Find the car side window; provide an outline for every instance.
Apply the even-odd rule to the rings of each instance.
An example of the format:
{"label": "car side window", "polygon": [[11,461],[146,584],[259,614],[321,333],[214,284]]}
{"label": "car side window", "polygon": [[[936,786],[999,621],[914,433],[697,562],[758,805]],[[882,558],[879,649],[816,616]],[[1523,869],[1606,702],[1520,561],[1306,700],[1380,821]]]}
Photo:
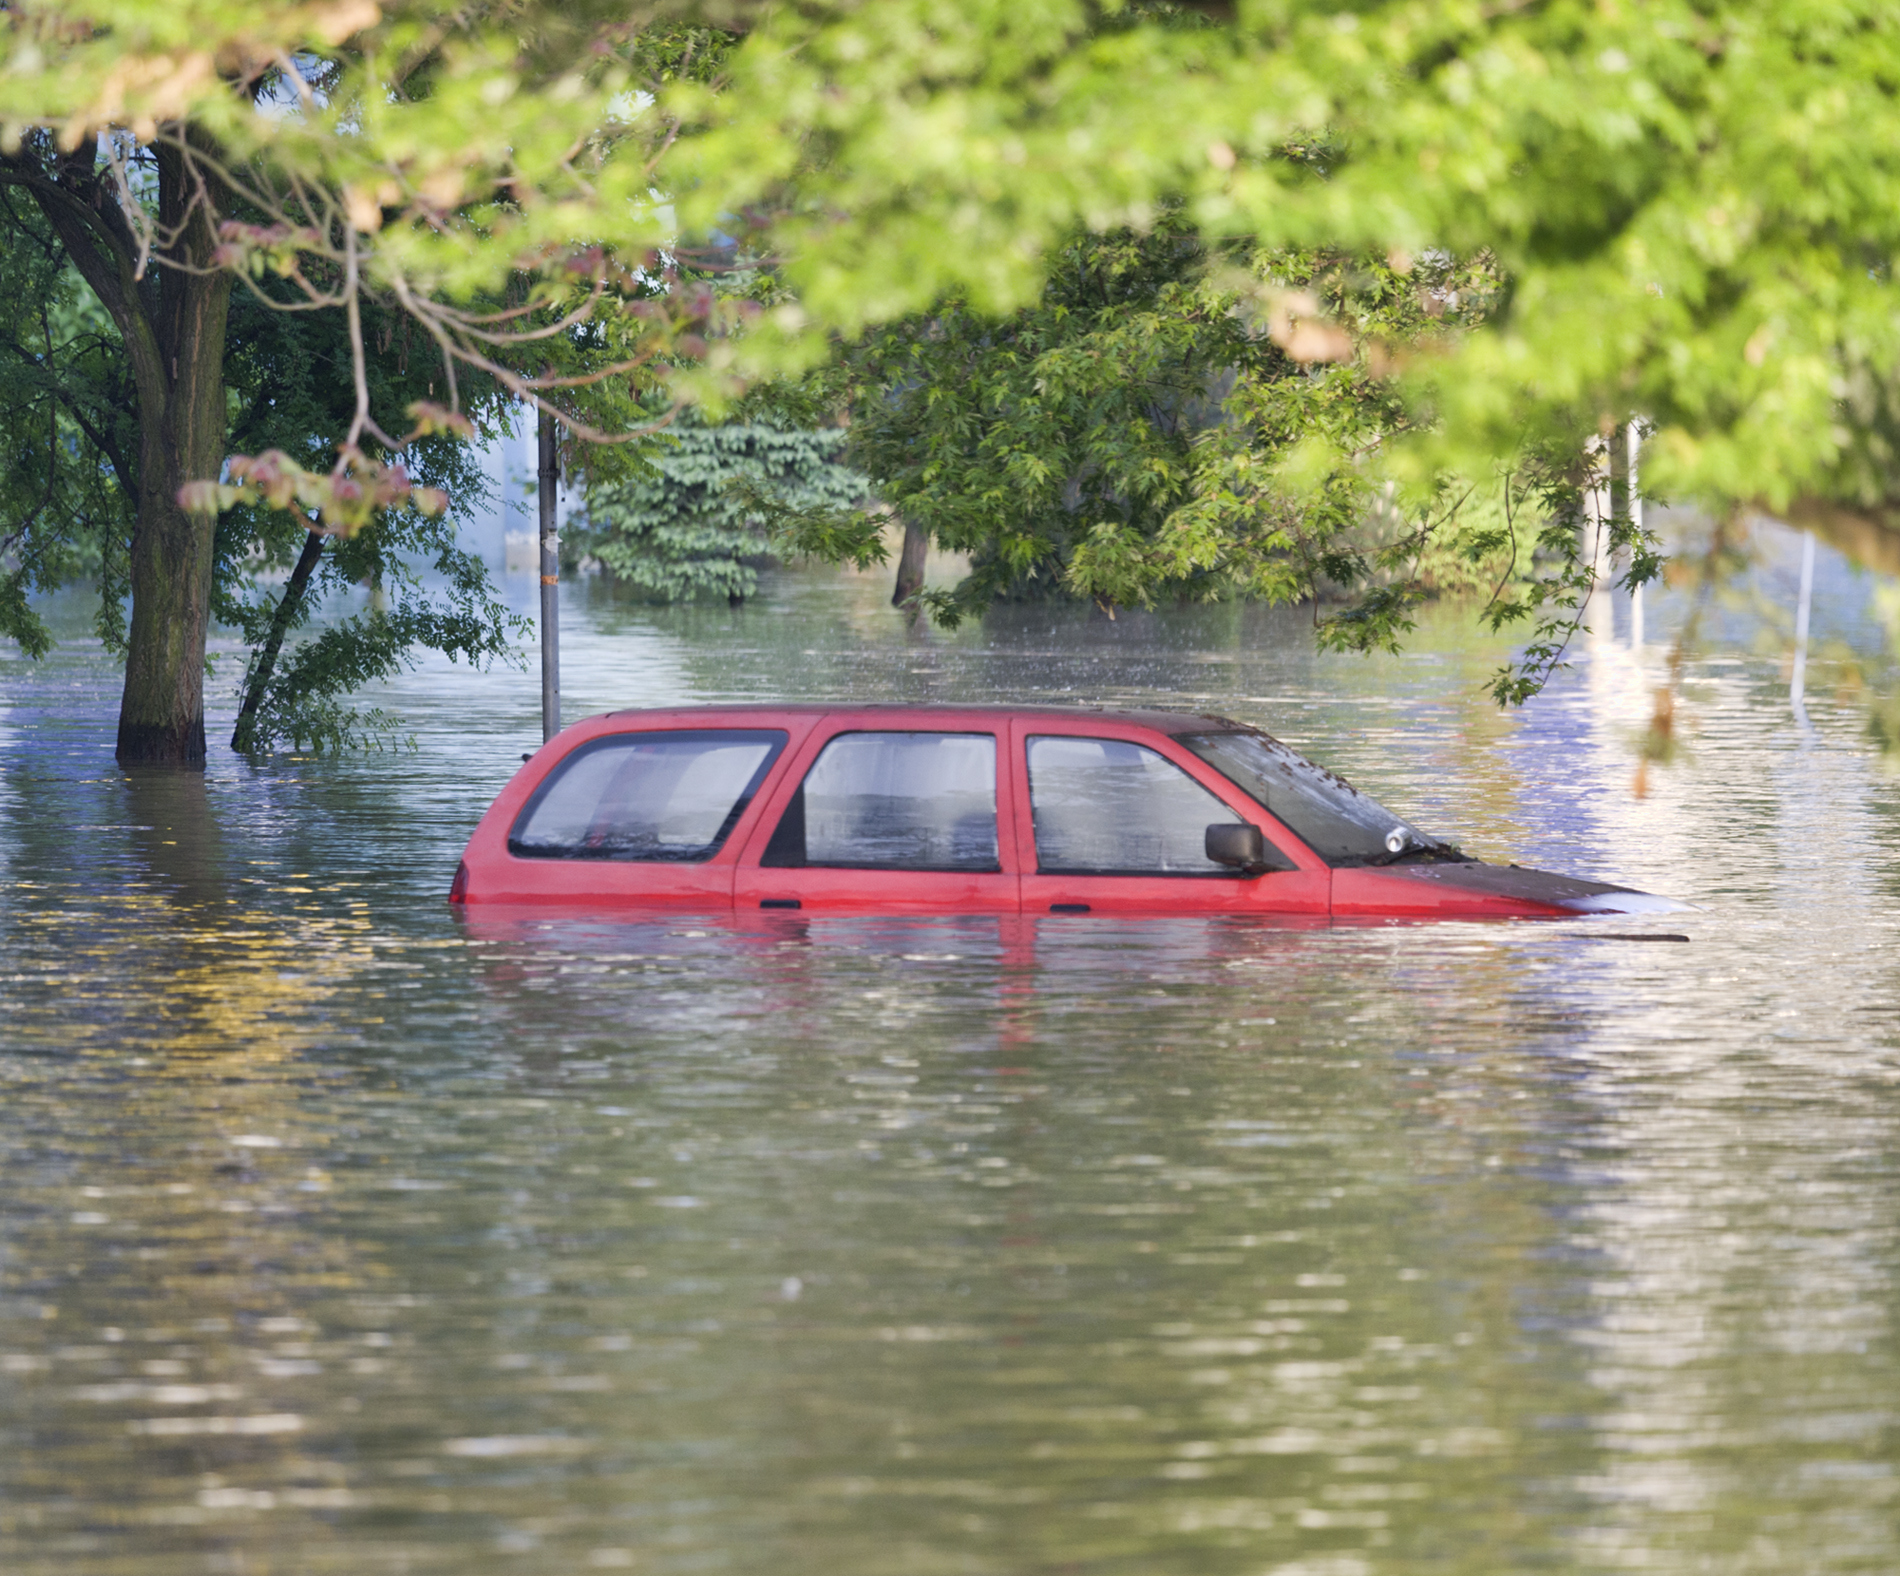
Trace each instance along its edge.
{"label": "car side window", "polygon": [[633,733],[605,736],[582,745],[557,764],[518,815],[508,839],[509,852],[519,857],[673,862],[703,862],[719,851],[789,738],[783,730],[704,730]]}
{"label": "car side window", "polygon": [[1205,835],[1210,824],[1244,824],[1242,817],[1154,749],[1119,740],[1061,736],[1031,736],[1027,742],[1030,797],[1039,873],[1232,876],[1240,872],[1206,858]]}
{"label": "car side window", "polygon": [[996,742],[990,734],[907,732],[855,732],[837,736],[826,745],[786,809],[760,862],[769,867],[815,866],[903,870],[998,871],[996,809]]}

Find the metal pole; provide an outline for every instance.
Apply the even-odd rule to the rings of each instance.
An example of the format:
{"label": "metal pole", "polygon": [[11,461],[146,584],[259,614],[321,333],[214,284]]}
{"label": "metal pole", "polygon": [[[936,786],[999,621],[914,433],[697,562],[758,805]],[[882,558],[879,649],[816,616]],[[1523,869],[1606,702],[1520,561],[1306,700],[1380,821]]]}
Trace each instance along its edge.
{"label": "metal pole", "polygon": [[1812,531],[1804,532],[1799,592],[1796,616],[1795,645],[1790,692],[1791,702],[1801,720],[1805,723],[1804,693],[1814,561],[1815,540]]}
{"label": "metal pole", "polygon": [[[1614,428],[1607,438],[1609,483],[1609,513],[1613,523],[1630,522],[1635,485],[1632,465],[1633,451],[1630,439],[1634,423],[1623,423]],[[1613,577],[1615,572],[1614,552],[1607,555],[1606,573]],[[1632,609],[1632,626],[1637,615]]]}
{"label": "metal pole", "polygon": [[1605,642],[1613,634],[1613,615],[1609,592],[1611,569],[1608,541],[1617,469],[1615,444],[1602,437],[1594,437],[1587,442],[1584,456],[1585,470],[1582,520],[1580,524],[1579,556],[1588,566],[1591,578],[1586,596],[1584,629],[1595,645]]}
{"label": "metal pole", "polygon": [[538,417],[538,456],[537,489],[540,541],[540,621],[542,688],[542,719],[544,743],[554,738],[561,728],[558,607],[559,571],[559,548],[557,501],[559,479],[558,424],[556,418],[543,408]]}
{"label": "metal pole", "polygon": [[[1640,423],[1633,419],[1625,427],[1627,451],[1627,513],[1632,528],[1639,534],[1643,524],[1643,508],[1639,474],[1642,431]],[[1633,650],[1640,650],[1644,643],[1644,586],[1638,585],[1632,589],[1630,612],[1630,643]]]}

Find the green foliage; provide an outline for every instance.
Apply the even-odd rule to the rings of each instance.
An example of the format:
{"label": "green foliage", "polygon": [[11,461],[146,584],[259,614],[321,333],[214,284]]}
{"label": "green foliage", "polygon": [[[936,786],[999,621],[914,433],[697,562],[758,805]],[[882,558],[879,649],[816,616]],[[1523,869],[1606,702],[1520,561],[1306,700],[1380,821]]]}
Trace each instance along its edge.
{"label": "green foliage", "polygon": [[[972,555],[973,571],[960,587],[932,599],[936,616],[951,622],[1000,598],[1044,595],[1057,588],[1114,601],[1145,601],[1167,520],[1191,493],[1195,435],[1217,409],[1221,379],[1251,348],[1229,294],[1209,285],[1201,242],[1172,223],[1150,233],[1078,238],[1065,249],[1038,304],[999,322],[952,298],[930,313],[866,335],[821,383],[851,415],[849,459],[872,479],[880,499],[943,546]],[[1177,577],[1193,579],[1204,566],[1187,562]]]}
{"label": "green foliage", "polygon": [[[802,5],[668,0],[644,6],[401,0],[282,7],[259,0],[23,0],[6,11],[0,117],[6,147],[42,126],[77,144],[101,126],[156,133],[185,114],[230,152],[323,201],[233,244],[238,262],[348,261],[369,293],[401,297],[476,357],[481,326],[449,305],[501,299],[515,282],[531,304],[559,299],[595,247],[630,278],[738,230],[777,260],[791,296],[749,323],[708,320],[688,334],[649,316],[640,354],[674,359],[673,388],[692,397],[728,397],[735,375],[811,367],[834,335],[931,312],[945,299],[992,317],[1030,307],[1076,228],[1145,230],[1173,202],[1198,232],[1278,250],[1489,256],[1508,285],[1482,331],[1403,371],[1409,394],[1439,411],[1409,463],[1416,486],[1443,472],[1485,476],[1522,447],[1644,414],[1655,423],[1654,480],[1674,497],[1786,503],[1812,492],[1872,506],[1888,497],[1891,468],[1879,412],[1900,357],[1890,258],[1900,252],[1899,35],[1882,0],[1673,0],[1621,6],[1447,6],[1434,0],[1187,7],[1066,0],[818,0]],[[259,96],[294,97],[281,61],[307,60],[321,87],[295,114],[259,113]]]}
{"label": "green foliage", "polygon": [[584,518],[568,536],[573,553],[594,555],[615,577],[664,602],[716,596],[739,601],[756,589],[756,562],[774,548],[773,522],[783,514],[805,520],[847,515],[865,502],[867,479],[838,462],[846,435],[836,429],[798,430],[759,420],[711,425],[691,418],[681,421],[650,453],[645,473],[598,481],[588,489]]}
{"label": "green foliage", "polygon": [[[717,408],[759,377],[806,373],[847,341],[854,415],[893,438],[872,473],[901,485],[940,541],[972,550],[977,571],[939,610],[952,617],[995,596],[1054,586],[1116,602],[1167,594],[1297,595],[1323,583],[1358,594],[1327,638],[1361,648],[1401,639],[1430,563],[1506,553],[1496,516],[1520,486],[1549,559],[1531,592],[1500,591],[1493,612],[1532,621],[1532,675],[1558,660],[1582,590],[1562,494],[1588,439],[1635,418],[1652,425],[1647,481],[1681,501],[1808,511],[1836,504],[1900,529],[1900,329],[1891,259],[1900,254],[1900,36],[1885,0],[1656,0],[1652,4],[1458,6],[1431,0],[1182,5],[1085,0],[655,0],[634,13],[604,0],[269,4],[264,0],[18,0],[0,27],[0,151],[147,140],[192,159],[187,121],[246,181],[258,214],[226,242],[230,265],[343,297],[400,302],[450,363],[537,393],[622,382],[613,430],[567,409],[594,437],[635,437],[656,393]],[[1476,269],[1483,302],[1454,333],[1380,340],[1379,318],[1419,307],[1419,274]],[[791,533],[840,553],[872,552],[864,518],[807,510]],[[734,241],[773,264],[749,306],[705,281],[734,260]],[[1335,330],[1354,342],[1349,360],[1310,355]],[[307,62],[319,90],[297,96],[287,61]],[[1312,295],[1316,317],[1283,306],[1286,286]],[[560,347],[594,334],[584,367]],[[926,452],[895,452],[905,422]]]}
{"label": "green foliage", "polygon": [[[121,337],[91,292],[77,279],[38,208],[0,187],[0,500],[9,564],[0,579],[0,630],[37,656],[51,644],[27,597],[76,580],[92,580],[100,590],[99,634],[111,650],[124,652],[125,569],[140,473],[136,399]],[[512,654],[517,625],[493,598],[480,560],[455,545],[455,516],[481,505],[485,485],[472,449],[448,435],[412,442],[404,457],[416,480],[448,493],[455,513],[432,519],[413,509],[389,510],[355,539],[330,543],[306,593],[286,621],[291,633],[322,620],[327,608],[359,597],[363,586],[397,587],[393,611],[345,618],[289,652],[268,685],[250,739],[258,748],[285,739],[330,746],[389,731],[386,719],[354,717],[340,697],[362,682],[393,673],[424,648],[481,663]],[[224,360],[232,439],[240,447],[281,450],[314,465],[327,465],[352,415],[350,353],[340,311],[285,313],[251,294],[234,298]],[[215,542],[214,617],[242,631],[252,651],[247,684],[278,607],[269,582],[298,555],[307,533],[290,515],[252,503],[223,513]],[[371,313],[368,385],[377,410],[397,409],[428,395],[439,368],[404,317]],[[508,420],[509,406],[492,380],[469,380],[464,402],[490,423]]]}
{"label": "green foliage", "polygon": [[29,655],[42,656],[52,642],[28,597],[80,579],[96,579],[102,592],[97,630],[110,649],[124,650],[122,603],[137,451],[137,431],[128,416],[129,382],[112,325],[68,266],[62,250],[38,208],[10,190],[0,189],[0,634],[15,639]]}
{"label": "green foliage", "polygon": [[[1640,414],[1653,422],[1652,480],[1675,498],[1791,505],[1810,492],[1872,505],[1890,497],[1890,449],[1857,433],[1900,363],[1891,259],[1900,252],[1900,34],[1878,0],[1727,0],[1610,6],[1446,6],[1434,0],[1237,5],[1229,25],[1098,24],[1101,9],[1082,3],[890,3],[776,8],[736,53],[726,91],[695,100],[712,129],[678,151],[697,183],[685,217],[768,206],[809,322],[850,327],[920,311],[949,294],[996,314],[1022,309],[1040,291],[1045,263],[1074,225],[1143,227],[1172,199],[1203,234],[1251,237],[1263,247],[1490,257],[1507,286],[1481,332],[1403,370],[1409,396],[1440,415],[1401,446],[1414,485],[1446,472],[1486,477],[1530,442],[1573,441]],[[1290,148],[1319,148],[1317,172]]]}
{"label": "green foliage", "polygon": [[1520,511],[1505,508],[1505,487],[1501,484],[1490,489],[1472,489],[1457,510],[1454,527],[1430,539],[1417,555],[1415,581],[1426,597],[1483,598],[1487,603],[1515,584],[1530,579],[1536,571],[1536,533],[1518,530]]}
{"label": "green foliage", "polygon": [[[365,684],[414,667],[418,651],[433,650],[478,666],[511,652],[513,639],[525,626],[493,600],[482,560],[446,544],[432,564],[447,589],[426,590],[418,573],[394,555],[377,535],[392,528],[388,521],[326,551],[324,569],[336,589],[349,584],[353,574],[381,572],[375,602],[391,601],[334,621],[295,646],[271,674],[245,747],[259,750],[289,742],[300,748],[378,747],[398,737],[399,722],[379,709],[359,710],[346,705],[344,697]],[[247,637],[260,641],[272,606],[259,600],[244,607]]]}
{"label": "green foliage", "polygon": [[1433,423],[1431,402],[1402,379],[1406,365],[1451,354],[1495,312],[1502,282],[1488,256],[1283,250],[1253,252],[1226,275],[1255,353],[1237,366],[1221,417],[1199,440],[1193,496],[1169,524],[1178,556],[1221,567],[1240,592],[1268,600],[1343,595],[1354,600],[1321,623],[1321,643],[1343,650],[1393,649],[1412,626],[1411,610],[1433,589],[1426,558],[1481,561],[1497,551],[1467,509],[1485,504],[1489,488],[1454,474],[1436,473],[1419,480],[1390,464],[1392,447]]}
{"label": "green foliage", "polygon": [[[1407,489],[1382,464],[1385,445],[1423,420],[1391,373],[1402,357],[1429,353],[1471,330],[1492,307],[1499,281],[1487,264],[1212,247],[1174,214],[1145,230],[1073,238],[1054,261],[1039,302],[997,321],[952,300],[931,313],[864,336],[802,390],[851,413],[849,458],[872,478],[880,498],[947,547],[971,554],[973,573],[958,587],[925,600],[948,623],[1003,599],[1066,593],[1113,605],[1147,605],[1160,596],[1294,598],[1347,593],[1360,598],[1323,628],[1329,643],[1361,649],[1392,645],[1408,625],[1408,609],[1454,566],[1494,565],[1502,543],[1464,510],[1477,490],[1466,483]],[[837,557],[856,553],[876,518],[861,514],[856,533],[812,510],[794,539]]]}
{"label": "green foliage", "polygon": [[[514,657],[514,641],[528,627],[496,601],[481,558],[456,545],[457,522],[485,502],[487,485],[472,449],[449,434],[429,434],[411,441],[402,458],[416,482],[445,492],[451,510],[437,517],[407,507],[384,511],[365,531],[328,541],[302,598],[286,613],[285,633],[322,626],[272,666],[255,718],[245,727],[245,747],[262,749],[287,739],[302,747],[336,747],[390,736],[395,724],[377,712],[359,716],[342,703],[347,692],[413,664],[415,651],[432,650],[478,665]],[[350,349],[340,312],[285,313],[255,296],[234,297],[226,363],[233,406],[232,443],[251,452],[279,451],[314,468],[326,465],[351,420]],[[227,510],[219,517],[213,616],[241,630],[251,651],[239,693],[251,688],[281,600],[270,584],[299,554],[308,535],[297,519],[253,501]],[[439,365],[399,314],[377,313],[370,316],[367,373],[373,409],[395,411],[430,396]],[[484,421],[499,426],[515,418],[514,408],[491,379],[467,387],[463,399]],[[324,623],[328,610],[356,599],[365,587],[396,605]]]}

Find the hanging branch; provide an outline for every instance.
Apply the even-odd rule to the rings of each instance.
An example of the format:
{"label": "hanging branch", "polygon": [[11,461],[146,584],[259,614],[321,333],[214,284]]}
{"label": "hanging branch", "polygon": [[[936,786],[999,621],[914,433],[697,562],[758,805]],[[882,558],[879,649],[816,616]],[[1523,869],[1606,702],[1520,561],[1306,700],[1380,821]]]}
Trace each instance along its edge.
{"label": "hanging branch", "polygon": [[[401,248],[378,243],[403,229],[457,239],[482,203],[528,219],[538,199],[596,205],[605,200],[597,172],[622,148],[650,182],[682,131],[676,115],[624,119],[604,110],[599,124],[543,155],[505,152],[450,167],[458,179],[452,197],[429,189],[431,161],[393,156],[362,172],[349,163],[356,149],[302,139],[297,116],[319,132],[357,96],[386,92],[407,103],[404,81],[439,53],[466,21],[443,15],[406,47],[392,75],[372,69],[360,80],[318,56],[315,70],[286,42],[267,40],[219,67],[224,90],[259,114],[274,104],[297,112],[283,121],[286,158],[275,159],[265,138],[256,156],[239,157],[163,114],[98,138],[106,210],[122,232],[134,282],[156,265],[195,274],[234,273],[259,304],[286,313],[341,309],[350,352],[353,405],[346,433],[328,473],[306,471],[287,455],[230,456],[221,482],[206,478],[181,488],[180,500],[193,509],[225,508],[240,498],[296,509],[312,531],[349,534],[383,508],[408,504],[432,513],[439,505],[428,491],[411,487],[400,456],[415,439],[431,432],[474,434],[461,409],[466,372],[479,373],[505,393],[560,421],[573,438],[601,446],[641,442],[676,419],[678,402],[617,424],[591,420],[580,392],[620,380],[649,378],[671,364],[704,356],[708,338],[736,327],[759,307],[720,301],[708,287],[686,285],[675,266],[682,255],[713,271],[730,263],[677,246],[668,258],[651,249],[630,267],[600,244],[568,253],[536,242],[514,265],[534,282],[527,299],[494,307],[442,298],[433,282],[414,276]],[[447,404],[411,407],[412,431],[394,432],[372,407],[364,319],[366,295],[419,324],[441,356]],[[183,174],[184,211],[163,222],[142,201],[140,168],[154,149]],[[211,211],[214,188],[252,216],[222,221],[211,259],[178,256],[177,237]],[[518,366],[527,348],[574,340],[585,331],[604,355],[584,367],[536,356],[531,371]],[[311,152],[350,171],[318,174],[298,161]],[[610,52],[625,30],[615,23],[599,39]],[[284,291],[266,289],[267,274],[287,282]],[[484,215],[482,242],[497,239]]]}

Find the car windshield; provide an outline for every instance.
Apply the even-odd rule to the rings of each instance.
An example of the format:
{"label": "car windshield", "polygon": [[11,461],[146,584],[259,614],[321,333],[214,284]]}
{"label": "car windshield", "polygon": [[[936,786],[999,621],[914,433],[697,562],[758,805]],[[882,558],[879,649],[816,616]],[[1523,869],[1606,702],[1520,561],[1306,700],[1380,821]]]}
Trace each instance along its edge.
{"label": "car windshield", "polygon": [[1335,774],[1321,768],[1270,736],[1256,732],[1227,731],[1182,737],[1179,741],[1266,808],[1331,865],[1382,862],[1421,852],[1452,852],[1450,846],[1423,834]]}

